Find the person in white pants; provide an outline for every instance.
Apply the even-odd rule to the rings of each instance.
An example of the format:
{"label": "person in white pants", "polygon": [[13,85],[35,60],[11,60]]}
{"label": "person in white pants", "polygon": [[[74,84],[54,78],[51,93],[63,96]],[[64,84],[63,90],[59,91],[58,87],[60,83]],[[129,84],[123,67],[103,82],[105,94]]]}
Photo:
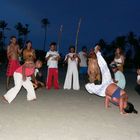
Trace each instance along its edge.
{"label": "person in white pants", "polygon": [[[34,100],[36,99],[36,95],[34,90],[32,82],[30,80],[30,76],[33,75],[34,75],[34,68],[35,68],[33,63],[29,64],[25,64],[27,63],[24,64],[17,69],[14,73],[14,80],[15,86],[8,91],[3,97],[3,99],[9,103],[11,103],[15,98],[19,92],[22,86],[27,90],[27,100],[29,101]],[[36,80],[35,81],[36,83]]]}
{"label": "person in white pants", "polygon": [[79,80],[78,67],[78,63],[80,60],[78,56],[77,54],[76,56],[75,49],[74,47],[70,47],[70,53],[66,55],[66,56],[65,60],[68,64],[67,72],[64,85],[64,89],[71,89],[72,81],[73,78],[73,88],[74,90],[78,90],[80,89]]}
{"label": "person in white pants", "polygon": [[108,85],[112,83],[113,83],[111,75],[108,67],[106,62],[102,56],[100,50],[100,46],[98,45],[96,45],[94,51],[96,54],[98,62],[98,64],[100,68],[102,79],[102,80],[101,84],[97,85],[93,83],[87,83],[85,86],[86,90],[91,94],[95,94],[102,97],[105,97],[105,91]]}

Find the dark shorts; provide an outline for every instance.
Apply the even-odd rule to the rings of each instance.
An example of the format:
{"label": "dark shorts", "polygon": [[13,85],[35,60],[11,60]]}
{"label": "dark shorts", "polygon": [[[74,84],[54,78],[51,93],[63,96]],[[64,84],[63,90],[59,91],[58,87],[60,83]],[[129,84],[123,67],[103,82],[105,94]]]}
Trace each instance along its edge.
{"label": "dark shorts", "polygon": [[112,94],[112,98],[115,98],[119,99],[120,97],[120,92],[122,89],[118,87],[114,93]]}
{"label": "dark shorts", "polygon": [[140,95],[140,85],[137,84],[135,88],[136,92]]}

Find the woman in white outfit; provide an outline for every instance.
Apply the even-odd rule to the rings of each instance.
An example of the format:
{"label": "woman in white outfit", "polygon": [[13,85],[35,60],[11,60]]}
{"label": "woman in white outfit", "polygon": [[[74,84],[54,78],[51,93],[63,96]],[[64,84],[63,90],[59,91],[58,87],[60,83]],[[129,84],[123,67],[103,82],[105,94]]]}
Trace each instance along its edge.
{"label": "woman in white outfit", "polygon": [[67,72],[64,85],[64,89],[71,89],[72,81],[73,79],[73,88],[74,90],[78,90],[80,89],[79,80],[78,67],[78,63],[80,60],[78,56],[75,52],[75,48],[74,47],[70,47],[70,53],[67,54],[65,58],[65,60],[68,64]]}

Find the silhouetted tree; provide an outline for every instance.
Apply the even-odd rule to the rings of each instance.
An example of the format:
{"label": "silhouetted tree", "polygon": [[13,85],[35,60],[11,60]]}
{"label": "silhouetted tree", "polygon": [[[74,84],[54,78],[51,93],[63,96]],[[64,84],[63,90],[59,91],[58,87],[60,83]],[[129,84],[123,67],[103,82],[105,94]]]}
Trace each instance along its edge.
{"label": "silhouetted tree", "polygon": [[3,41],[2,50],[5,45],[5,38],[6,38],[5,34],[5,30],[9,30],[11,29],[6,26],[8,26],[8,22],[7,24],[4,20],[0,20],[0,28],[2,31],[2,43]]}
{"label": "silhouetted tree", "polygon": [[124,36],[119,36],[115,39],[115,43],[114,41],[116,47],[121,47],[123,50],[126,44],[126,37]]}
{"label": "silhouetted tree", "polygon": [[22,37],[22,32],[23,26],[21,22],[18,22],[15,26],[16,31],[17,29],[18,35],[18,43],[20,47],[23,47],[23,43],[24,45]]}
{"label": "silhouetted tree", "polygon": [[[29,25],[28,24],[25,24],[25,26],[22,23],[19,22],[15,25],[16,30],[18,31],[18,42],[20,46],[24,46],[25,42],[27,41],[28,35],[31,32],[29,31]],[[24,37],[22,38],[22,37]],[[23,39],[23,38],[25,38]]]}
{"label": "silhouetted tree", "polygon": [[106,51],[107,47],[106,49],[107,45],[107,44],[104,39],[100,39],[98,42],[98,43],[101,47],[103,51]]}
{"label": "silhouetted tree", "polygon": [[129,44],[135,46],[136,40],[136,36],[133,32],[129,32],[128,37],[127,35],[127,40]]}
{"label": "silhouetted tree", "polygon": [[22,34],[24,37],[24,45],[25,43],[26,42],[28,38],[28,34],[30,33],[29,28],[29,24],[25,24],[25,27],[22,28]]}
{"label": "silhouetted tree", "polygon": [[41,20],[42,28],[44,28],[44,44],[43,49],[45,52],[46,46],[46,37],[48,25],[50,25],[50,23],[48,19],[46,18],[44,18]]}
{"label": "silhouetted tree", "polygon": [[3,48],[1,46],[3,46],[3,40],[2,42],[3,36],[2,31],[0,31],[0,48],[0,52]]}
{"label": "silhouetted tree", "polygon": [[18,22],[15,26],[16,31],[17,29],[18,34],[18,38],[20,38],[22,35],[22,31],[23,27],[22,23]]}
{"label": "silhouetted tree", "polygon": [[138,46],[139,46],[139,42],[136,36],[133,32],[129,32],[129,33],[127,37],[127,42],[133,47],[136,52],[137,52]]}
{"label": "silhouetted tree", "polygon": [[140,58],[140,50],[139,52],[140,49],[139,38],[137,38],[137,37],[133,32],[129,32],[128,36],[127,37],[128,43],[133,47],[135,51],[134,62],[136,68],[139,67],[140,67],[140,60],[139,62]]}

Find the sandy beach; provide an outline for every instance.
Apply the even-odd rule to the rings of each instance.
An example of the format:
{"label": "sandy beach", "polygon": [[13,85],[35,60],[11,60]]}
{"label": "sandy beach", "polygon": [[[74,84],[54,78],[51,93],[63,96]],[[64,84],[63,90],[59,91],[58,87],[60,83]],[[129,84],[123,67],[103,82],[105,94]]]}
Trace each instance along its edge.
{"label": "sandy beach", "polygon": [[[37,97],[37,101],[28,102],[26,99],[26,91],[22,87],[22,89],[16,98],[11,104],[7,104],[1,101],[0,104],[0,140],[140,140],[140,119],[139,115],[133,114],[127,116],[123,116],[119,114],[119,110],[116,106],[112,105],[108,110],[104,108],[104,98],[89,94],[85,89],[83,83],[80,91],[66,90],[61,89],[57,90],[52,89],[48,91],[44,88],[36,90]],[[129,101],[133,103],[138,111],[140,111],[140,97],[134,90],[136,76],[134,72],[128,71],[126,74],[127,84],[126,89],[128,93],[129,97]],[[0,94],[2,95],[6,93],[5,86],[5,71],[1,71],[0,78]],[[63,85],[62,79],[61,85]]]}

